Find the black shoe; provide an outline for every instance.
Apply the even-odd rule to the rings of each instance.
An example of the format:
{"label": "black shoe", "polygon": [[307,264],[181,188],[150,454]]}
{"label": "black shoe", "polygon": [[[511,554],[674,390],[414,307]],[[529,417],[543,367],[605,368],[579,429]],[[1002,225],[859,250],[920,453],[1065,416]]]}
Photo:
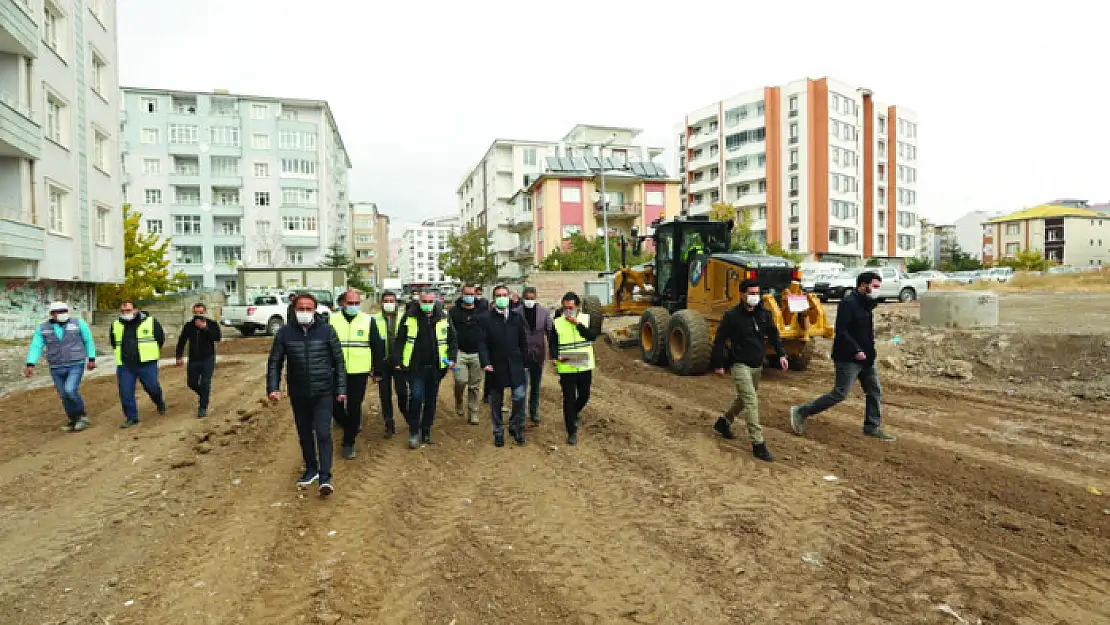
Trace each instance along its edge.
{"label": "black shoe", "polygon": [[197,418],[203,418],[207,417],[207,409],[199,409],[197,414]]}
{"label": "black shoe", "polygon": [[410,449],[417,449],[420,445],[420,439],[418,435],[414,434],[409,437],[409,441],[408,441]]}
{"label": "black shoe", "polygon": [[128,428],[136,426],[140,423],[138,419],[127,419],[119,426],[122,428]]}
{"label": "black shoe", "polygon": [[505,443],[504,433],[494,434],[494,443],[496,447],[503,447]]}
{"label": "black shoe", "polygon": [[578,441],[578,434],[579,433],[575,432],[568,435],[567,444],[572,446],[577,445]]}
{"label": "black shoe", "polygon": [[157,411],[159,415],[165,415],[167,411],[167,407],[165,403],[163,402],[157,406]]}
{"label": "black shoe", "polygon": [[530,417],[531,422],[535,424],[537,424],[541,423],[541,418],[539,414],[535,414]]}
{"label": "black shoe", "polygon": [[321,498],[326,498],[334,492],[334,488],[329,477],[329,479],[322,479],[318,491]]}
{"label": "black shoe", "polygon": [[511,432],[511,433],[515,442],[519,445],[524,445],[526,441],[522,430],[515,430]]}
{"label": "black shoe", "polygon": [[385,430],[384,437],[387,439],[391,438],[395,435],[396,431],[395,430],[395,426],[394,422],[390,421],[385,423]]}
{"label": "black shoe", "polygon": [[423,432],[421,438],[423,445],[432,445],[432,440],[430,432]]}
{"label": "black shoe", "polygon": [[761,460],[768,462],[772,462],[774,458],[764,443],[753,444],[753,456]]}
{"label": "black shoe", "polygon": [[727,420],[722,416],[717,419],[714,425],[714,429],[721,434],[723,438],[731,440],[735,438],[735,436],[731,429],[731,426]]}
{"label": "black shoe", "polygon": [[343,445],[342,450],[343,457],[348,460],[354,459],[358,455],[353,444],[351,445]]}
{"label": "black shoe", "polygon": [[864,430],[864,435],[870,437],[876,438],[885,442],[894,442],[898,439],[896,437],[885,432],[882,427],[871,430]]}

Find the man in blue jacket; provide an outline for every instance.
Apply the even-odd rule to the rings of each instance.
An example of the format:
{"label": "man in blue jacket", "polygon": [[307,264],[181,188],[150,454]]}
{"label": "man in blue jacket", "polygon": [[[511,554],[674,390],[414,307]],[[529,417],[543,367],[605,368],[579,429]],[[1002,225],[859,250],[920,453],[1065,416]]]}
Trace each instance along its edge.
{"label": "man in blue jacket", "polygon": [[876,353],[872,312],[877,305],[882,280],[877,273],[866,271],[859,274],[856,281],[856,289],[842,298],[837,310],[832,357],[835,369],[835,379],[832,391],[804,405],[790,407],[790,420],[793,433],[803,435],[805,420],[838,404],[845,399],[857,377],[866,396],[863,434],[892,443],[896,438],[884,432],[881,423],[881,405],[882,393],[878,373],[875,365]]}
{"label": "man in blue jacket", "polygon": [[89,424],[83,400],[78,390],[85,370],[95,370],[96,347],[89,328],[83,319],[70,317],[68,305],[64,302],[56,301],[49,306],[50,318],[35,328],[26,362],[25,375],[29,377],[33,375],[36,363],[42,355],[46,356],[55,387],[68,418],[68,424],[63,430],[71,432],[85,430]]}

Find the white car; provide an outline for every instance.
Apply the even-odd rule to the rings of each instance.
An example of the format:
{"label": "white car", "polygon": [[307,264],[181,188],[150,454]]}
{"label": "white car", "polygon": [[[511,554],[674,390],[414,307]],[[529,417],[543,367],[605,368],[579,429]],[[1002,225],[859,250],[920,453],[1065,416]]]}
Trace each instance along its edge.
{"label": "white car", "polygon": [[982,279],[1003,283],[1009,281],[1015,274],[1013,268],[1009,267],[997,267],[988,269]]}

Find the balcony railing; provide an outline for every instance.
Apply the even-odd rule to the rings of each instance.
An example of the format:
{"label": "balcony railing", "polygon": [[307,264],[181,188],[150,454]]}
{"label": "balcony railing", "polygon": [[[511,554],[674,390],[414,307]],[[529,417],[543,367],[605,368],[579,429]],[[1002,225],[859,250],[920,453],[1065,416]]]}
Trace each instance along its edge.
{"label": "balcony railing", "polygon": [[[608,215],[615,215],[638,216],[642,213],[642,203],[638,202],[631,202],[619,204],[608,202]],[[601,214],[605,212],[604,207],[602,202],[595,202],[595,212]]]}

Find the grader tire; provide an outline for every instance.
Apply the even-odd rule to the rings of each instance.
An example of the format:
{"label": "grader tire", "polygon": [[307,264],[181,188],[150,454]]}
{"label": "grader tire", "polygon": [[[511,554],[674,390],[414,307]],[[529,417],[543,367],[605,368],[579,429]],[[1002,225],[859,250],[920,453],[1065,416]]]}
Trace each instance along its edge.
{"label": "grader tire", "polygon": [[687,309],[678,312],[672,316],[668,325],[667,338],[667,351],[670,369],[680,375],[701,375],[707,370],[710,362],[712,344],[708,322],[699,313]]}
{"label": "grader tire", "polygon": [[639,337],[642,359],[647,364],[662,366],[667,363],[667,344],[668,328],[672,315],[663,307],[651,307],[643,312],[639,325]]}
{"label": "grader tire", "polygon": [[806,371],[814,354],[814,349],[813,342],[811,341],[806,343],[800,353],[788,358],[789,367],[791,371]]}
{"label": "grader tire", "polygon": [[583,310],[589,317],[589,329],[596,335],[600,335],[603,326],[604,316],[600,299],[595,296],[587,296],[583,303]]}

